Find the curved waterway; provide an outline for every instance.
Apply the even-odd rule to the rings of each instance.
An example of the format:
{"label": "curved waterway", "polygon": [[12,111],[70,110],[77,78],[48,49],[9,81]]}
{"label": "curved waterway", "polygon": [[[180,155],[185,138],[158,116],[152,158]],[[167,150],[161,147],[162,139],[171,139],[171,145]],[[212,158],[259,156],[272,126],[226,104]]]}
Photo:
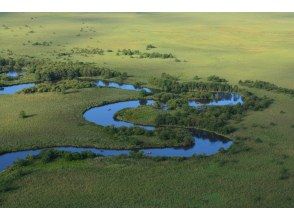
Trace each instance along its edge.
{"label": "curved waterway", "polygon": [[[153,147],[138,149],[148,156],[155,157],[190,157],[196,155],[212,155],[218,152],[222,149],[227,149],[232,145],[232,141],[224,137],[211,132],[193,129],[190,129],[193,135],[194,141],[193,145],[189,147],[171,147],[167,146],[162,148]],[[138,100],[131,100],[129,101],[121,101],[114,103],[96,107],[94,107],[86,111],[83,116],[88,121],[101,126],[127,127],[138,126],[148,130],[154,130],[156,127],[150,126],[136,125],[132,123],[123,121],[116,120],[114,117],[117,112],[126,108],[136,108],[142,105],[151,105],[155,102],[148,99],[146,103],[142,103]],[[52,149],[75,153],[79,153],[85,151],[90,151],[98,155],[106,156],[129,155],[132,150],[107,149],[87,147],[78,147],[63,146],[59,147],[49,148]],[[205,105],[212,106],[234,105],[243,103],[241,96],[236,94],[218,95],[217,99],[214,99],[206,103],[203,102],[189,101],[190,106],[196,107]],[[8,153],[0,155],[0,171],[2,171],[13,164],[16,160],[25,158],[30,155],[34,156],[40,154],[41,148],[36,150],[27,150]],[[125,84],[105,83],[102,81],[98,81],[96,86],[107,87],[137,91],[144,90],[151,93],[150,89],[142,87],[136,87],[130,84]],[[31,87],[35,84],[24,84],[10,90],[7,86],[3,89],[8,93],[3,94],[13,94],[13,91]]]}
{"label": "curved waterway", "polygon": [[111,82],[111,81],[109,82],[101,80],[98,80],[96,83],[97,86],[100,87],[119,88],[118,89],[133,91],[140,91],[142,90],[148,93],[150,93],[152,92],[151,89],[144,87],[134,86],[136,85],[123,83]]}
{"label": "curved waterway", "polygon": [[28,83],[24,84],[21,84],[9,86],[0,87],[0,95],[11,95],[16,93],[24,89],[31,88],[35,86],[35,84],[33,83]]}

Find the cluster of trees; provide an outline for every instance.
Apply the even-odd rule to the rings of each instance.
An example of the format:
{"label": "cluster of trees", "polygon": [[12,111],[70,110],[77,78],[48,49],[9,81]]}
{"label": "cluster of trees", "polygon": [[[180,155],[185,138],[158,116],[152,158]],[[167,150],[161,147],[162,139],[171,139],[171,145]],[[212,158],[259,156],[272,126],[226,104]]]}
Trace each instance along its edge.
{"label": "cluster of trees", "polygon": [[72,80],[62,80],[55,83],[47,82],[37,84],[36,86],[31,88],[27,88],[21,91],[22,93],[29,94],[39,92],[39,93],[48,92],[66,92],[67,90],[74,89],[78,89],[95,87],[95,85],[93,82],[89,81],[82,81],[74,79]]}
{"label": "cluster of trees", "polygon": [[[207,91],[202,91],[198,92],[190,92],[178,94],[174,93],[166,92],[155,93],[154,95],[154,99],[159,103],[163,103],[168,105],[169,109],[175,109],[175,107],[186,107],[184,106],[188,104],[188,101],[186,100],[195,100],[195,99],[204,101],[209,102],[213,99],[218,99],[218,93]],[[229,93],[228,93],[229,95],[231,94]]]}
{"label": "cluster of trees", "polygon": [[149,44],[146,46],[146,50],[149,50],[155,48],[157,47],[151,44]]}
{"label": "cluster of trees", "polygon": [[154,96],[156,100],[162,103],[167,103],[169,100],[174,99],[179,97],[179,95],[177,94],[165,92],[159,92],[161,93],[156,93]]}
{"label": "cluster of trees", "polygon": [[38,159],[43,163],[50,163],[54,161],[59,158],[63,158],[67,160],[80,160],[88,158],[93,158],[97,156],[93,153],[89,151],[85,151],[80,153],[72,153],[63,151],[59,151],[52,149],[48,149],[50,150],[42,150],[40,154],[36,156],[29,155],[24,159],[20,159],[16,161],[15,161],[14,165],[20,167],[28,166],[34,162],[34,160]]}
{"label": "cluster of trees", "polygon": [[274,91],[287,94],[294,95],[294,91],[293,89],[289,89],[281,87],[278,86],[272,83],[270,83],[265,81],[255,80],[257,81],[247,80],[244,81],[240,80],[239,83],[242,86],[251,87],[255,88],[264,89],[270,91]]}
{"label": "cluster of trees", "polygon": [[156,132],[158,136],[161,140],[168,141],[172,140],[178,142],[176,143],[181,143],[182,146],[190,146],[193,144],[194,140],[192,134],[187,129],[179,128],[173,128],[161,127],[163,128],[158,128],[157,127]]}
{"label": "cluster of trees", "polygon": [[150,52],[142,52],[138,50],[126,49],[121,49],[123,50],[118,50],[117,55],[121,55],[120,54],[133,57],[136,56],[139,58],[161,58],[163,59],[176,58],[173,54],[169,53],[164,53],[154,52],[148,53]]}
{"label": "cluster of trees", "polygon": [[162,73],[160,78],[156,78],[154,77],[151,81],[152,84],[158,87],[162,90],[166,92],[179,93],[183,93],[191,91],[216,91],[214,92],[220,91],[227,92],[238,91],[238,87],[236,86],[231,86],[231,85],[227,83],[211,82],[197,82],[193,81],[185,82],[179,82],[178,79],[168,74],[164,73]]}
{"label": "cluster of trees", "polygon": [[[193,127],[210,130],[216,131],[220,133],[226,134],[231,133],[235,129],[227,124],[227,119],[230,113],[225,113],[221,115],[217,116],[217,113],[213,112],[208,112],[195,114],[190,113],[183,111],[177,111],[173,113],[169,112],[162,113],[156,116],[156,125],[158,126],[162,126],[167,125],[174,126]],[[218,109],[216,108],[210,108],[213,109]]]}
{"label": "cluster of trees", "polygon": [[[125,136],[123,137],[136,135],[153,136],[157,136],[160,140],[179,143],[183,146],[188,146],[192,145],[194,140],[192,135],[187,129],[181,128],[177,128],[159,127],[154,130],[155,131],[145,130],[144,128],[138,127],[119,127],[119,128],[112,126],[108,126],[103,129],[115,137],[116,136]],[[140,145],[142,144],[139,140],[135,139],[134,145]]]}
{"label": "cluster of trees", "polygon": [[0,73],[6,73],[10,71],[21,71],[23,67],[30,65],[32,61],[26,58],[12,59],[14,58],[6,58],[0,57]]}
{"label": "cluster of trees", "polygon": [[104,78],[112,78],[117,77],[121,79],[126,79],[129,75],[125,72],[121,72],[108,68],[102,67],[98,67],[91,63],[75,62],[55,62],[48,60],[41,60],[26,58],[13,59],[13,58],[0,58],[0,72],[16,71],[20,71],[24,70],[27,72],[35,74],[36,80],[40,82],[44,82],[46,81],[51,82],[58,81],[64,79],[73,79],[78,77],[82,77],[101,76]]}
{"label": "cluster of trees", "polygon": [[123,73],[115,70],[103,67],[97,67],[93,64],[80,62],[41,62],[34,65],[29,65],[29,71],[35,74],[37,81],[52,81],[50,82],[57,81],[63,79],[73,79],[78,77],[82,77],[101,76],[105,78],[110,78],[119,77],[126,78],[128,73]]}
{"label": "cluster of trees", "polygon": [[70,51],[73,53],[86,54],[93,54],[104,55],[104,50],[100,48],[90,48],[92,49],[86,48],[74,48]]}
{"label": "cluster of trees", "polygon": [[80,153],[73,153],[64,151],[60,151],[52,149],[48,149],[50,150],[43,150],[36,158],[40,159],[43,163],[49,163],[59,158],[64,158],[64,159],[72,161],[73,160],[82,160],[84,159],[97,157],[98,155],[95,154],[89,151],[84,151]]}
{"label": "cluster of trees", "polygon": [[52,44],[51,40],[50,42],[44,41],[42,42],[35,42],[31,44],[34,46],[51,46]]}
{"label": "cluster of trees", "polygon": [[207,78],[208,81],[219,82],[228,82],[226,79],[222,78],[219,77],[215,75],[212,75]]}
{"label": "cluster of trees", "polygon": [[133,127],[121,127],[107,126],[103,128],[105,129],[104,130],[109,133],[113,135],[131,136],[134,135],[143,135],[150,136],[154,135],[154,132],[152,131],[146,130],[143,128],[135,126]]}
{"label": "cluster of trees", "polygon": [[247,110],[252,110],[256,111],[266,109],[272,102],[272,100],[266,97],[260,98],[249,92],[244,92],[244,99],[245,101],[243,105],[239,104],[234,106],[210,107],[204,107],[200,109],[195,109],[187,107],[187,102],[183,99],[171,99],[167,101],[168,107],[170,109],[176,109],[171,112],[164,112],[157,114],[155,122],[157,126],[162,126],[167,125],[174,126],[193,127],[210,130],[216,131],[223,134],[227,134],[232,132],[235,129],[227,123],[230,120],[239,120],[243,117]]}
{"label": "cluster of trees", "polygon": [[173,54],[169,53],[162,53],[156,52],[148,53],[144,52],[146,53],[141,53],[139,57],[140,58],[160,58],[164,59],[175,58],[175,56]]}

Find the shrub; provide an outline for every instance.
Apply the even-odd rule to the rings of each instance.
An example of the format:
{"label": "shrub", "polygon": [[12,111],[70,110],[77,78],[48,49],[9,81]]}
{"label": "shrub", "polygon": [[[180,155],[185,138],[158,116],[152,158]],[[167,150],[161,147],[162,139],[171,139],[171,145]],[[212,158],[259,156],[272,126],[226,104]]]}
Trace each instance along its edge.
{"label": "shrub", "polygon": [[257,143],[262,143],[263,142],[260,138],[256,138],[255,141]]}
{"label": "shrub", "polygon": [[47,163],[51,162],[56,159],[59,155],[59,152],[55,150],[51,149],[49,150],[43,150],[40,155],[41,160],[43,163]]}
{"label": "shrub", "polygon": [[280,175],[279,179],[281,180],[285,180],[289,178],[290,177],[289,170],[285,168],[284,168],[280,171]]}
{"label": "shrub", "polygon": [[208,81],[219,82],[227,82],[227,80],[219,77],[215,75],[212,75],[207,78]]}
{"label": "shrub", "polygon": [[130,151],[129,157],[130,156],[132,158],[138,159],[143,158],[145,157],[143,151],[139,151],[134,150]]}
{"label": "shrub", "polygon": [[20,110],[19,117],[23,119],[27,117],[27,116],[26,112],[22,110],[21,112]]}
{"label": "shrub", "polygon": [[146,50],[149,50],[155,48],[157,47],[151,44],[149,44],[146,46]]}

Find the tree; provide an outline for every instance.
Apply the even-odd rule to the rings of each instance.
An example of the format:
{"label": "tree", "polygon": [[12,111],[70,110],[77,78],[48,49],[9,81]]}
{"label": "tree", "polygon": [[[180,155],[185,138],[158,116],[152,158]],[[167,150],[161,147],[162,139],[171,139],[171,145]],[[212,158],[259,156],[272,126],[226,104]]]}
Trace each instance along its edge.
{"label": "tree", "polygon": [[27,116],[26,112],[22,110],[22,112],[21,110],[19,114],[20,118],[24,118],[23,119],[27,117]]}

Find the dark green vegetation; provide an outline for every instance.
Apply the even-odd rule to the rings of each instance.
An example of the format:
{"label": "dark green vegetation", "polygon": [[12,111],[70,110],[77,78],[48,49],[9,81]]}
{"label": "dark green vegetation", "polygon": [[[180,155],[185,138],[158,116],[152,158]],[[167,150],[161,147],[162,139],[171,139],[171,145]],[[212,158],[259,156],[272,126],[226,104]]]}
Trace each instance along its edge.
{"label": "dark green vegetation", "polygon": [[48,60],[44,60],[24,58],[15,59],[11,58],[0,58],[0,65],[1,67],[0,72],[5,72],[13,70],[19,71],[23,71],[27,74],[32,74],[37,82],[42,82],[46,81],[53,82],[63,79],[72,79],[80,77],[89,77],[98,76],[106,78],[113,78],[117,77],[121,79],[127,78],[127,73],[122,73],[118,71],[111,69],[102,67],[102,68],[96,66],[90,63],[76,62],[55,62]]}
{"label": "dark green vegetation", "polygon": [[[128,157],[108,158],[73,155],[68,156],[49,154],[36,159],[30,158],[26,161],[19,161],[15,167],[0,174],[0,204],[4,207],[215,207],[293,207],[294,187],[294,153],[293,149],[294,113],[293,93],[293,38],[291,28],[294,24],[293,13],[175,13],[135,13],[118,13],[56,14],[0,13],[0,55],[10,62],[1,65],[1,84],[8,85],[23,82],[37,82],[44,83],[45,90],[58,92],[34,93],[0,97],[0,153],[36,147],[48,147],[60,145],[94,146],[112,148],[133,148],[139,145],[163,146],[169,137],[183,132],[169,131],[153,136],[138,130],[119,130],[113,132],[82,120],[82,112],[89,107],[122,100],[142,98],[144,94],[113,89],[79,88],[87,77],[90,81],[99,78],[106,78],[117,81],[125,80],[131,83],[139,82],[145,85],[164,89],[154,95],[156,100],[166,103],[173,119],[177,111],[186,112],[186,99],[211,99],[213,91],[230,91],[243,93],[246,89],[251,103],[245,113],[241,107],[213,109],[192,113],[201,124],[216,129],[210,122],[214,118],[235,128],[228,135],[235,143],[230,150],[213,156],[184,159],[144,158],[138,153]],[[157,108],[142,107],[136,111],[126,110],[123,116],[142,122],[155,123],[158,113],[163,113]],[[134,55],[137,59],[115,55],[122,47],[143,53],[170,54],[178,58],[160,59],[139,59],[140,55]],[[24,73],[18,79],[12,80],[4,76],[8,70],[16,70]],[[159,77],[162,72],[171,74]],[[268,107],[268,99],[274,100]],[[247,83],[235,85],[248,79]],[[175,62],[183,59],[189,62]],[[63,89],[72,91],[63,93]]]}
{"label": "dark green vegetation", "polygon": [[[259,97],[251,92],[241,90],[236,86],[232,86],[227,83],[223,84],[228,81],[215,76],[208,77],[208,81],[218,81],[213,83],[207,82],[188,82],[184,83],[180,82],[175,78],[167,74],[162,74],[161,78],[153,78],[152,82],[162,90],[168,92],[162,92],[154,95],[158,102],[155,106],[155,108],[159,108],[159,111],[145,110],[153,107],[146,107],[135,109],[126,109],[119,113],[117,117],[127,121],[135,121],[144,124],[154,124],[157,126],[174,126],[191,127],[209,130],[224,134],[228,134],[236,130],[232,125],[232,121],[241,121],[249,110],[258,111],[264,110],[266,108],[272,103],[272,99],[265,97]],[[198,109],[194,109],[188,106],[187,98],[191,98],[191,91],[194,98],[200,98],[212,96],[214,91],[231,92],[232,90],[241,92],[244,100],[244,105],[239,104],[234,106],[210,107],[205,107]],[[161,103],[166,104],[170,111],[164,111],[160,110]],[[145,117],[148,121],[143,121]]]}
{"label": "dark green vegetation", "polygon": [[23,93],[28,94],[38,92],[42,93],[43,92],[64,92],[62,93],[69,92],[73,92],[78,89],[86,88],[90,88],[95,86],[94,82],[88,81],[82,81],[74,79],[72,80],[62,80],[54,83],[50,82],[46,82],[37,84],[36,86],[32,88],[28,88],[21,91]]}
{"label": "dark green vegetation", "polygon": [[268,90],[269,91],[274,91],[282,93],[289,94],[293,96],[294,94],[294,89],[289,89],[280,87],[272,83],[267,82],[258,80],[258,81],[247,80],[243,81],[240,80],[239,83],[240,85],[250,87]]}
{"label": "dark green vegetation", "polygon": [[[141,58],[139,59],[147,58],[151,58],[149,59],[156,58],[167,59],[172,58],[176,58],[173,54],[169,53],[150,52],[142,52],[138,50],[126,49],[122,49],[117,51],[116,55],[121,55],[130,56],[132,58]],[[147,45],[147,50],[151,48],[150,46],[148,47]]]}
{"label": "dark green vegetation", "polygon": [[161,146],[179,146],[188,147],[192,145],[193,143],[193,137],[189,130],[184,128],[163,128],[159,127],[154,131],[149,131],[139,127],[130,127],[132,128],[123,127],[117,128],[112,126],[108,126],[104,128],[104,130],[113,137],[128,137],[137,136],[141,137],[133,140],[133,144],[139,148],[144,146],[145,142],[139,139],[143,136],[150,137],[154,137],[160,141],[162,141],[158,143],[164,144]]}

